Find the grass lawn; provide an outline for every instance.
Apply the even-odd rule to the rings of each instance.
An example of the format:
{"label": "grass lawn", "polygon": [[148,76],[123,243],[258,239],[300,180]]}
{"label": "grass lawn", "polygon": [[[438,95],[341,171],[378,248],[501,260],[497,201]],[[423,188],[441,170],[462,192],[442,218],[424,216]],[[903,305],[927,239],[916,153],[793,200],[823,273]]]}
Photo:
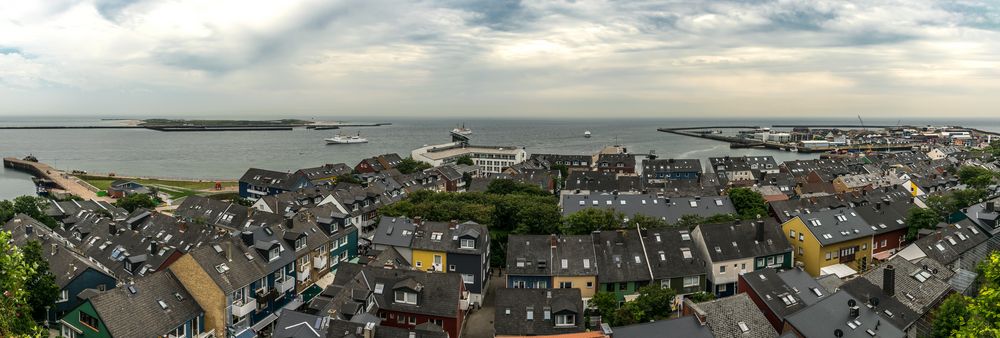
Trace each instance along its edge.
{"label": "grass lawn", "polygon": [[[127,179],[149,187],[154,187],[170,195],[172,199],[201,194],[201,190],[207,190],[214,189],[215,185],[215,181],[206,181],[202,182],[190,181],[182,181],[151,179]],[[78,175],[78,177],[83,180],[101,190],[107,190],[110,186],[117,178],[101,176]],[[221,182],[223,187],[225,188],[238,186],[238,182]]]}

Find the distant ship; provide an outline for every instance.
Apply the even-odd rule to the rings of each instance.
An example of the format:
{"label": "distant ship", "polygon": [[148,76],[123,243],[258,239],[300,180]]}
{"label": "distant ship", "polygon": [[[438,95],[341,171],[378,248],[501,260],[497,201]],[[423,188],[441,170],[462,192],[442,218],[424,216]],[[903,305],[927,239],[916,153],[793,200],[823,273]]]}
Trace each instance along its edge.
{"label": "distant ship", "polygon": [[591,136],[591,130],[590,132],[589,130],[584,132],[584,137],[586,138],[590,138]]}
{"label": "distant ship", "polygon": [[360,136],[360,132],[356,135],[346,136],[339,134],[332,138],[326,139],[327,144],[353,144],[368,143],[367,139]]}
{"label": "distant ship", "polygon": [[464,122],[461,126],[457,126],[456,128],[452,130],[452,133],[465,136],[471,135],[473,133],[471,129],[465,127]]}

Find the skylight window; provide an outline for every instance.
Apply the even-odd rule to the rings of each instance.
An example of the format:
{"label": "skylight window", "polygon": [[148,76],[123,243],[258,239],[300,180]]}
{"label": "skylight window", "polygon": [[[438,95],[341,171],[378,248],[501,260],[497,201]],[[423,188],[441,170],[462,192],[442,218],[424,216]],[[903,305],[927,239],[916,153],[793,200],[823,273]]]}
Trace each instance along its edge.
{"label": "skylight window", "polygon": [[719,206],[723,206],[723,201],[720,199],[716,199],[715,202],[716,205]]}
{"label": "skylight window", "polygon": [[957,243],[957,242],[953,237],[949,236],[946,237],[946,238],[948,242],[952,245],[956,245]]}
{"label": "skylight window", "polygon": [[811,287],[810,290],[818,297],[822,297],[823,295],[823,293],[817,288]]}
{"label": "skylight window", "polygon": [[666,260],[665,253],[664,251],[659,251],[658,253],[661,261],[665,261]]}
{"label": "skylight window", "polygon": [[741,332],[745,333],[749,331],[749,329],[748,325],[744,322],[740,321],[739,323],[738,321],[738,325],[741,331]]}
{"label": "skylight window", "polygon": [[583,265],[585,269],[589,269],[590,267],[590,260],[588,259],[583,259]]}
{"label": "skylight window", "polygon": [[377,283],[375,286],[374,293],[378,295],[380,295],[383,293],[384,289],[384,284],[382,283]]}
{"label": "skylight window", "polygon": [[689,248],[681,248],[681,250],[683,258],[687,259],[691,259],[693,257]]}
{"label": "skylight window", "polygon": [[690,207],[697,207],[697,201],[695,200],[691,200],[689,201]]}
{"label": "skylight window", "polygon": [[636,255],[635,257],[634,255],[634,259],[635,263],[641,263],[641,261],[640,256]]}
{"label": "skylight window", "polygon": [[169,308],[167,304],[163,301],[161,300],[157,300],[157,302],[159,305],[163,310],[167,310]]}
{"label": "skylight window", "polygon": [[564,269],[568,269],[568,259],[561,259],[561,268]]}

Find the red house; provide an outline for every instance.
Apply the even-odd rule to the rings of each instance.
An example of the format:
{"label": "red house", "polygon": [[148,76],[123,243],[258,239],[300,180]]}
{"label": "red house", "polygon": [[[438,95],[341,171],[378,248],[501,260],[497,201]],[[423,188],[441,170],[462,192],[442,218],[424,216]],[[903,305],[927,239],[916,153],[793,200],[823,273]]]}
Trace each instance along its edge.
{"label": "red house", "polygon": [[893,200],[888,198],[863,206],[855,207],[855,211],[869,224],[873,227],[875,233],[872,244],[872,258],[881,261],[886,260],[907,244],[905,240],[908,229],[907,219],[909,210],[915,207],[911,199]]}
{"label": "red house", "polygon": [[372,173],[395,168],[402,163],[402,159],[398,154],[393,153],[389,154],[386,154],[364,159],[357,164],[354,168],[355,171],[359,173]]}

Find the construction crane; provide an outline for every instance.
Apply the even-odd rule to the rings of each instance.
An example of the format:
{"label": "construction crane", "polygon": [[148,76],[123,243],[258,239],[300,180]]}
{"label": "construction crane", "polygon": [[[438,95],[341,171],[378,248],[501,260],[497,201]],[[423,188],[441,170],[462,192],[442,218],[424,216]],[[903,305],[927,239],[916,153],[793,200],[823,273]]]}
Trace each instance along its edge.
{"label": "construction crane", "polygon": [[866,130],[865,125],[864,127],[864,123],[860,115],[858,115],[858,118],[861,124],[862,129],[865,130]]}

